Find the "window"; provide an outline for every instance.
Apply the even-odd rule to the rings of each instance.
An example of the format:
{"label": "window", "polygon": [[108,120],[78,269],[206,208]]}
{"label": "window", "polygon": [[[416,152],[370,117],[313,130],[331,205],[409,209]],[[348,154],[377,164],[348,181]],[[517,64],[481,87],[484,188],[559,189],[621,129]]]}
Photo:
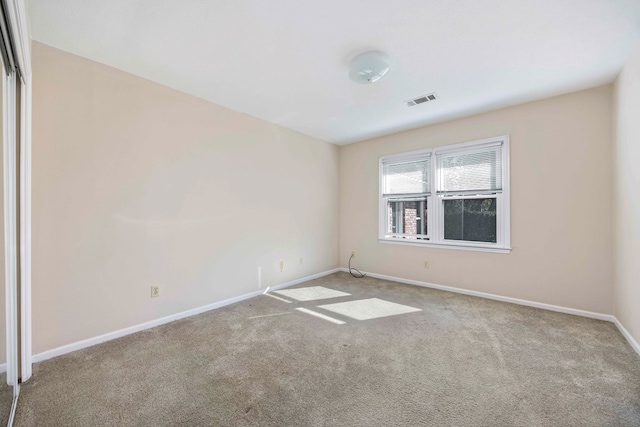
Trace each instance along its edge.
{"label": "window", "polygon": [[380,157],[380,241],[384,242],[500,252],[510,252],[508,156],[509,146],[508,136],[441,147],[415,152]]}

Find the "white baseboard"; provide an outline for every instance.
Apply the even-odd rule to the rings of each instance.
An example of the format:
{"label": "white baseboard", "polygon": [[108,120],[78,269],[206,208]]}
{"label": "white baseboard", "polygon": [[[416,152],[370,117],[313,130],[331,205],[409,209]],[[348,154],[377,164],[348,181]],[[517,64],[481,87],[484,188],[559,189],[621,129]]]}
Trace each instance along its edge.
{"label": "white baseboard", "polygon": [[[6,363],[2,363],[1,365],[0,363],[0,373],[5,373],[7,370],[7,365]],[[0,385],[1,387],[1,383]]]}
{"label": "white baseboard", "polygon": [[[263,294],[269,291],[285,288],[291,286],[328,275],[340,271],[340,268],[326,271],[267,288],[203,306],[150,321],[91,338],[73,343],[49,350],[33,355],[32,362],[37,363],[55,357],[95,345],[141,331],[165,324],[170,322],[192,316],[235,303]],[[0,366],[0,369],[3,365],[6,371],[6,363]]]}
{"label": "white baseboard", "polygon": [[[613,322],[615,316],[606,314],[587,311],[537,302],[508,297],[487,293],[425,282],[401,278],[368,272],[362,272],[371,277],[407,284],[430,288],[467,295],[527,306],[564,313]],[[348,272],[348,268],[341,268],[341,271]]]}
{"label": "white baseboard", "polygon": [[634,350],[635,350],[638,355],[640,355],[640,345],[624,327],[618,319],[614,317],[613,321],[616,326],[621,333],[626,339]]}
{"label": "white baseboard", "polygon": [[[305,277],[281,284],[214,303],[119,330],[88,339],[63,346],[34,355],[32,361],[36,363],[134,333],[205,312],[248,299],[265,293],[269,291],[285,288],[341,271],[348,272],[348,268],[337,268]],[[374,273],[365,272],[368,276],[391,281],[457,293],[538,308],[613,322],[635,351],[640,355],[640,346],[618,320],[615,316],[542,303],[458,288]],[[6,363],[0,365],[0,373],[6,372]]]}
{"label": "white baseboard", "polygon": [[[565,307],[536,302],[498,295],[435,284],[419,281],[401,278],[368,272],[362,272],[372,277],[402,283],[436,289],[451,292],[484,298],[538,308],[553,311],[601,320],[613,322],[633,349],[640,355],[640,344],[636,341],[615,316],[606,314],[587,311]],[[339,268],[344,272],[349,272],[348,268]]]}

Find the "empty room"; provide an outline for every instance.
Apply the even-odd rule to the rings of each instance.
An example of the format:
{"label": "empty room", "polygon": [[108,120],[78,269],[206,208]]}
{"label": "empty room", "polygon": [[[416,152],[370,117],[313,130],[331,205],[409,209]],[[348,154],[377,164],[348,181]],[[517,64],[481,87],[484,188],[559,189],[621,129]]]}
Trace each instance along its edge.
{"label": "empty room", "polygon": [[640,426],[640,166],[640,0],[399,0],[395,1],[127,0],[0,0],[2,191],[0,338],[0,426]]}

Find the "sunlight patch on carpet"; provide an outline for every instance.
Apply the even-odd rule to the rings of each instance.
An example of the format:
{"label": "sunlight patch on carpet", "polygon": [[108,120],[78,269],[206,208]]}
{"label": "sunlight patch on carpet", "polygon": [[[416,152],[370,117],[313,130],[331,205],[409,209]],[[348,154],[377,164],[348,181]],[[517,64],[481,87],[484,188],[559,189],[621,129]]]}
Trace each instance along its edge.
{"label": "sunlight patch on carpet", "polygon": [[358,300],[332,304],[320,305],[319,308],[337,313],[344,316],[359,320],[366,320],[420,311],[420,309],[375,298],[370,299]]}
{"label": "sunlight patch on carpet", "polygon": [[323,314],[304,308],[296,308],[296,310],[319,318],[339,325],[345,324],[346,323],[342,321]]}
{"label": "sunlight patch on carpet", "polygon": [[300,301],[308,301],[341,297],[352,295],[351,294],[319,286],[312,287],[299,288],[291,289],[287,289],[273,292],[280,295]]}
{"label": "sunlight patch on carpet", "polygon": [[285,299],[271,294],[266,293],[262,295],[264,295],[278,300],[287,303],[292,303],[292,302]]}
{"label": "sunlight patch on carpet", "polygon": [[284,312],[280,313],[277,313],[264,315],[254,316],[248,317],[248,319],[257,319],[262,318],[279,316],[283,315],[292,314],[292,312]]}

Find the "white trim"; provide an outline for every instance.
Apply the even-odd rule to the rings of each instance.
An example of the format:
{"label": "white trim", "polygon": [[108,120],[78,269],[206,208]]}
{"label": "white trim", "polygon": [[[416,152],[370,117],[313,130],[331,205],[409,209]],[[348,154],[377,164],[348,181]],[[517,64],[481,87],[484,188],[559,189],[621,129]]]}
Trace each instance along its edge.
{"label": "white trim", "polygon": [[502,147],[502,170],[503,176],[501,201],[500,206],[502,219],[500,224],[501,230],[501,239],[503,247],[507,248],[511,248],[511,235],[510,230],[511,226],[510,205],[510,136],[506,135],[501,138],[504,138],[504,143]]}
{"label": "white trim", "polygon": [[20,287],[20,324],[21,328],[19,345],[21,350],[21,382],[27,381],[31,376],[32,370],[31,281],[31,187],[32,165],[31,158],[32,92],[31,37],[30,35],[29,21],[24,0],[11,0],[6,3],[8,10],[8,19],[11,23],[12,39],[15,44],[14,49],[17,59],[22,79],[21,98],[21,111],[20,134],[21,156],[20,197],[21,201],[20,212],[20,236],[21,282],[16,285]]}
{"label": "white trim", "polygon": [[[509,160],[510,140],[509,134],[496,137],[442,146],[409,152],[379,156],[379,171],[378,240],[382,243],[400,244],[429,247],[501,253],[511,253],[510,230],[510,164]],[[440,174],[437,166],[439,154],[453,153],[472,148],[482,150],[489,147],[500,147],[502,166],[502,187],[500,191],[474,192],[470,194],[462,194],[449,197],[438,193]],[[496,243],[490,243],[450,240],[444,240],[444,200],[478,198],[488,198],[496,198]],[[389,233],[388,201],[395,198],[407,199],[420,196],[425,198],[428,205],[427,219],[429,240],[411,240],[405,241],[389,238],[393,233]],[[384,164],[389,161],[392,163],[414,161],[420,159],[430,159],[429,194],[421,194],[385,195]]]}
{"label": "white trim", "polygon": [[[281,289],[335,273],[339,271],[348,272],[348,268],[337,268],[298,279],[268,288],[264,290],[256,291],[165,317],[67,345],[33,355],[33,364],[55,357],[148,329],[238,302],[275,290]],[[374,273],[366,272],[368,276],[391,281],[430,288],[521,305],[585,317],[614,322],[623,335],[627,339],[634,350],[640,354],[640,346],[613,315],[609,315],[530,301],[446,286]],[[0,371],[6,369],[6,363],[0,366]]]}
{"label": "white trim", "polygon": [[32,163],[31,156],[31,75],[24,77],[22,88],[21,115],[21,167],[20,185],[21,189],[21,204],[20,213],[21,235],[20,239],[21,243],[20,251],[21,255],[21,277],[20,290],[21,298],[19,302],[22,306],[20,311],[21,317],[20,321],[21,329],[20,334],[21,340],[19,344],[21,349],[21,382],[27,381],[32,376],[32,338],[31,315],[31,180],[32,174],[31,167]]}
{"label": "white trim", "polygon": [[19,67],[23,78],[30,76],[32,71],[31,66],[31,39],[29,27],[29,21],[24,0],[11,0],[6,2],[8,15],[7,18],[10,21],[12,33],[12,39],[15,44],[14,51],[17,57]]}
{"label": "white trim", "polygon": [[[542,303],[510,297],[453,287],[435,284],[414,280],[401,278],[363,271],[368,276],[385,280],[424,287],[461,294],[505,302],[569,314],[613,322],[615,317],[612,315],[582,310]],[[341,268],[341,271],[348,272],[348,268]]]}
{"label": "white trim", "polygon": [[[0,373],[5,373],[7,370],[7,365],[6,363],[2,363],[1,365],[0,363]],[[0,386],[2,386],[1,383]]]}
{"label": "white trim", "polygon": [[433,147],[396,154],[392,154],[380,156],[380,160],[384,160],[396,158],[403,159],[406,157],[417,157],[431,153],[442,152],[446,152],[450,150],[458,150],[470,146],[481,145],[485,147],[495,145],[501,144],[503,140],[508,139],[509,135],[505,135],[466,142]]}
{"label": "white trim", "polygon": [[4,129],[3,140],[4,184],[4,210],[5,268],[6,320],[6,337],[7,383],[12,386],[17,384],[18,341],[17,326],[17,258],[16,247],[17,243],[16,192],[16,166],[15,121],[16,121],[15,108],[9,108],[10,105],[15,105],[15,88],[16,74],[12,73],[7,76],[3,71],[2,75],[3,83],[3,117]]}
{"label": "white trim", "polygon": [[494,146],[498,146],[502,144],[504,140],[509,138],[508,134],[498,136],[460,143],[454,144],[449,144],[444,146],[434,147],[434,152],[442,152],[455,151],[469,147],[479,146],[486,147]]}
{"label": "white trim", "polygon": [[624,327],[620,321],[615,317],[614,317],[613,321],[616,326],[618,329],[638,355],[640,355],[640,345]]}
{"label": "white trim", "polygon": [[168,323],[177,320],[189,317],[251,298],[271,291],[288,287],[328,275],[340,271],[340,269],[336,268],[281,284],[262,290],[252,292],[189,310],[164,317],[129,327],[73,343],[49,350],[33,355],[32,360],[34,364],[52,358],[118,338]]}
{"label": "white trim", "polygon": [[8,427],[12,427],[14,423],[15,416],[17,409],[18,398],[20,393],[20,384],[18,384],[14,387],[13,394],[13,398],[10,412],[7,425]]}
{"label": "white trim", "polygon": [[383,244],[402,245],[425,247],[444,249],[461,250],[509,254],[513,248],[505,248],[486,246],[479,246],[464,244],[466,245],[458,244],[453,244],[449,245],[445,243],[433,243],[426,241],[416,241],[385,238],[379,238],[378,241]]}

